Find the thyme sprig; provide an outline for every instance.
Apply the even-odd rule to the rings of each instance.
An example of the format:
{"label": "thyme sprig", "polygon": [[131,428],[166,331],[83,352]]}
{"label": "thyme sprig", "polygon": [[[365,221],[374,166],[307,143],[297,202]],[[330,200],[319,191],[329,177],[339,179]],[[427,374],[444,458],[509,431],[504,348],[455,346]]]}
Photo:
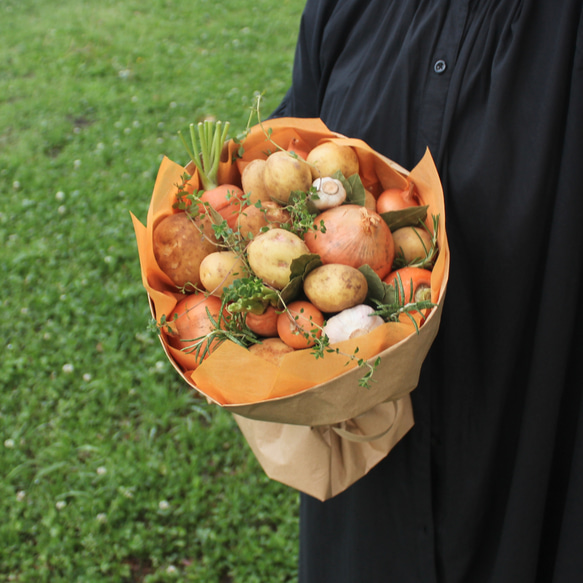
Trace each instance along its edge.
{"label": "thyme sprig", "polygon": [[191,339],[180,339],[184,343],[192,343],[188,346],[181,348],[181,351],[189,354],[194,353],[197,362],[201,363],[210,353],[227,340],[229,340],[245,348],[254,343],[259,342],[258,338],[245,326],[238,326],[239,322],[235,319],[227,318],[223,315],[223,309],[216,319],[207,307],[206,313],[213,327],[211,331],[198,337]]}

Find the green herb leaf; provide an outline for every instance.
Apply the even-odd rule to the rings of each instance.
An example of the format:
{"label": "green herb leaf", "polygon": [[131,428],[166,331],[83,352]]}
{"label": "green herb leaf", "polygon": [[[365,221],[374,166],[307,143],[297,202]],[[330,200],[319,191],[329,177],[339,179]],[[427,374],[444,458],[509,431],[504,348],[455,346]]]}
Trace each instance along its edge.
{"label": "green herb leaf", "polygon": [[387,224],[392,232],[400,228],[408,226],[417,226],[420,221],[425,221],[427,214],[428,205],[423,206],[415,206],[400,210],[381,213],[381,216]]}
{"label": "green herb leaf", "polygon": [[347,178],[343,175],[341,171],[336,171],[332,176],[332,178],[339,180],[343,185],[347,195],[345,204],[356,204],[362,206],[365,204],[365,188],[358,173],[355,174]]}
{"label": "green herb leaf", "polygon": [[395,288],[383,282],[373,269],[368,265],[364,265],[358,268],[361,273],[365,276],[368,286],[368,291],[366,300],[370,303],[387,304],[393,304],[397,299]]}
{"label": "green herb leaf", "polygon": [[290,282],[281,291],[281,297],[284,303],[288,303],[297,297],[301,293],[303,286],[303,282],[306,276],[314,269],[322,264],[320,256],[316,254],[305,254],[293,260],[290,267]]}

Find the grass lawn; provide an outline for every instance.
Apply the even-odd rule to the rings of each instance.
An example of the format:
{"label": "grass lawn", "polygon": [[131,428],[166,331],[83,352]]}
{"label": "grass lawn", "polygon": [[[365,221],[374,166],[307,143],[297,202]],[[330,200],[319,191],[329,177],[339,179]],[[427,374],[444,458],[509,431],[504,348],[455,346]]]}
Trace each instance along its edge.
{"label": "grass lawn", "polygon": [[251,5],[235,0],[85,0],[1,0],[0,11],[0,301],[2,312],[0,333],[0,581],[68,583],[194,581],[208,583],[264,583],[296,580],[298,494],[266,478],[229,415],[191,393],[168,363],[149,323],[149,311],[141,280],[130,210],[144,223],[157,169],[163,154],[182,164],[189,160],[176,132],[207,116],[230,121],[236,133],[244,129],[255,91],[265,92],[264,115],[276,106],[290,82],[294,47],[304,0],[257,1]]}

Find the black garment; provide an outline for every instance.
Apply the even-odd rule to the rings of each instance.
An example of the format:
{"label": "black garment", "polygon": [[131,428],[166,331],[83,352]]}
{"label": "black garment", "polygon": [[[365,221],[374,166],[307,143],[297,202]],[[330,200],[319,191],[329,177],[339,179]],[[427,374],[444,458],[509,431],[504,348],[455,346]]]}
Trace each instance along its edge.
{"label": "black garment", "polygon": [[380,465],[343,494],[325,503],[301,496],[300,583],[583,583],[583,376],[578,368],[583,362],[583,44],[582,0],[308,0],[302,21],[291,88],[276,115],[321,118],[332,129],[363,140],[401,165],[412,169],[429,146],[443,181],[451,255],[451,275],[440,332],[423,369],[420,385],[412,394],[417,424]]}

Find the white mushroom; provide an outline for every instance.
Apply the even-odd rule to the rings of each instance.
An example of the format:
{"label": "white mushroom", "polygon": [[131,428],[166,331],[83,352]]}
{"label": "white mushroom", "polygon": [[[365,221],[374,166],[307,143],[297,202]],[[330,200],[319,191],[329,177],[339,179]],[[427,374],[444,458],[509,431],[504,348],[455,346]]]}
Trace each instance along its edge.
{"label": "white mushroom", "polygon": [[385,322],[379,315],[371,315],[374,309],[367,305],[361,304],[344,310],[327,320],[323,328],[323,334],[327,336],[331,344],[358,337],[366,334]]}
{"label": "white mushroom", "polygon": [[331,177],[324,177],[315,179],[312,185],[317,191],[317,198],[312,198],[315,207],[319,210],[324,210],[338,206],[343,203],[346,199],[347,194],[342,182]]}

